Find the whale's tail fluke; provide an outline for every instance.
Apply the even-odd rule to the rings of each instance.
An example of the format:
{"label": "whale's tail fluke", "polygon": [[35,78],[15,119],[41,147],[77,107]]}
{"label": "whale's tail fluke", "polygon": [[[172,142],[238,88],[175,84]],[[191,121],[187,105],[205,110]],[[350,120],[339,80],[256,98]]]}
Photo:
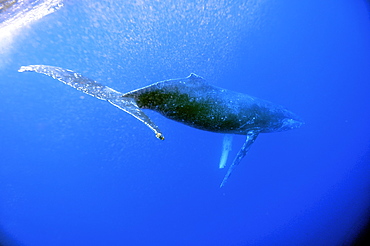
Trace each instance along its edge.
{"label": "whale's tail fluke", "polygon": [[117,107],[133,116],[148,126],[155,133],[156,137],[162,140],[164,139],[163,135],[159,129],[151,120],[138,106],[134,98],[125,97],[123,93],[121,93],[90,79],[83,76],[70,70],[65,69],[58,67],[43,65],[30,65],[28,66],[23,66],[17,71],[22,72],[31,71],[47,75],[64,83],[70,86],[87,94],[102,100],[105,100]]}

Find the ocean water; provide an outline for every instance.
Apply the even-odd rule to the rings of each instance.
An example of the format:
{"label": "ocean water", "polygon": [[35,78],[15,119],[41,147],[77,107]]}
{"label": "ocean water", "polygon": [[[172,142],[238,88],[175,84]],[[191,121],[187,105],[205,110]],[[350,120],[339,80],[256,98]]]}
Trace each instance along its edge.
{"label": "ocean water", "polygon": [[[234,246],[255,245],[350,245],[369,221],[370,191],[370,96],[370,18],[368,1],[352,0],[303,1],[233,0],[212,1],[198,0],[53,1],[34,1],[1,1],[9,6],[0,9],[0,245],[46,246],[51,245],[131,245],[135,246],[158,245]],[[224,135],[195,129],[167,119],[155,112],[145,111],[164,133],[166,140],[159,141],[144,124],[108,103],[89,96],[41,74],[17,72],[20,66],[32,64],[53,65],[73,70],[121,92],[127,92],[162,80],[185,77],[194,72],[212,84],[268,100],[285,106],[305,120],[303,128],[284,132],[260,134],[247,155],[233,173],[224,188],[218,188],[227,170],[219,168]],[[226,166],[230,163],[244,142],[244,136],[234,136]],[[25,16],[38,7],[38,11],[16,23],[12,18],[18,13]]]}

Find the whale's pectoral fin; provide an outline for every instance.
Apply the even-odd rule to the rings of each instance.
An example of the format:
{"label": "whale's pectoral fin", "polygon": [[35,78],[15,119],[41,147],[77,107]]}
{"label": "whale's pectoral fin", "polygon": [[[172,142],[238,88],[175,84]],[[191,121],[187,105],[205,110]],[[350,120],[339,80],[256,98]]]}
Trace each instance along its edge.
{"label": "whale's pectoral fin", "polygon": [[229,168],[220,186],[221,187],[223,187],[226,183],[232,172],[236,166],[237,166],[247,153],[252,145],[256,139],[259,133],[258,131],[249,131],[246,136],[246,140],[243,145],[241,149],[239,151],[233,162]]}
{"label": "whale's pectoral fin", "polygon": [[225,167],[226,166],[227,158],[228,160],[228,155],[232,148],[232,138],[233,138],[231,134],[225,134],[224,137],[223,141],[222,152],[220,160],[219,167],[221,169]]}
{"label": "whale's pectoral fin", "polygon": [[43,65],[31,65],[27,66],[23,66],[17,71],[22,72],[30,71],[39,73],[44,74],[60,81],[70,86],[87,94],[102,100],[106,100],[116,98],[122,96],[123,94],[110,88],[70,70],[65,69],[58,67]]}
{"label": "whale's pectoral fin", "polygon": [[125,97],[123,93],[118,92],[113,89],[103,85],[70,70],[65,69],[58,67],[42,65],[31,65],[27,66],[22,66],[18,71],[20,72],[31,71],[47,75],[64,83],[70,86],[87,94],[102,100],[105,100],[124,111],[130,114],[145,124],[151,129],[153,130],[157,138],[163,140],[164,138],[158,127],[153,123],[150,119],[137,105],[135,100],[131,98]]}
{"label": "whale's pectoral fin", "polygon": [[110,99],[108,101],[115,106],[135,117],[146,125],[152,130],[153,130],[157,138],[164,141],[164,137],[157,125],[153,123],[149,117],[137,106],[136,102],[132,98],[120,97],[121,98],[113,99],[114,100]]}

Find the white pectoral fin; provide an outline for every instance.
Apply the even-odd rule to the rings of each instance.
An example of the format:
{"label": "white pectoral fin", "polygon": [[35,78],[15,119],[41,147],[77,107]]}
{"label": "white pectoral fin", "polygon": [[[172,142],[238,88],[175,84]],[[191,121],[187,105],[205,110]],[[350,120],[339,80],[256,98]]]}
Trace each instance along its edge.
{"label": "white pectoral fin", "polygon": [[61,68],[59,67],[43,65],[31,65],[27,66],[23,66],[17,71],[22,72],[29,71],[44,74],[60,81],[72,87],[96,98],[110,102],[110,103],[133,116],[145,124],[151,129],[153,130],[157,138],[163,140],[164,138],[158,127],[153,123],[150,119],[137,105],[134,99],[126,97],[121,93],[109,87],[103,85],[82,75],[70,70]]}
{"label": "white pectoral fin", "polygon": [[123,94],[114,90],[95,81],[83,76],[80,74],[70,70],[58,67],[45,65],[31,65],[27,66],[23,66],[17,71],[24,72],[28,71],[33,72],[44,74],[60,81],[63,83],[68,85],[87,94],[102,100],[106,100],[116,98],[122,96]]}
{"label": "white pectoral fin", "polygon": [[251,131],[247,133],[245,142],[244,143],[242,147],[239,151],[233,162],[229,168],[220,186],[221,187],[223,187],[226,183],[231,174],[234,169],[240,162],[244,157],[245,156],[256,139],[259,133],[260,132],[253,131]]}
{"label": "white pectoral fin", "polygon": [[232,144],[232,135],[228,134],[225,134],[224,136],[222,150],[219,166],[220,169],[224,168],[226,166],[227,158],[228,160],[228,155],[231,150]]}
{"label": "white pectoral fin", "polygon": [[108,100],[111,104],[117,107],[131,115],[142,122],[150,128],[155,134],[158,139],[163,140],[164,140],[164,137],[160,130],[158,126],[152,122],[150,118],[138,107],[134,99],[130,98],[122,97],[112,100]]}

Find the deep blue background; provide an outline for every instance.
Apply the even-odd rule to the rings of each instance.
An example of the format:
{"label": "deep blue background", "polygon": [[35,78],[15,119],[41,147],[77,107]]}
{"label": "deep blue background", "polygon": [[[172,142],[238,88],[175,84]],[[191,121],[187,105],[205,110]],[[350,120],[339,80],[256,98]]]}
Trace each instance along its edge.
{"label": "deep blue background", "polygon": [[[367,2],[358,0],[296,1],[152,1],[84,1],[67,1],[62,9],[20,30],[1,52],[0,69],[0,225],[4,232],[22,245],[291,245],[337,245],[350,242],[368,218],[369,201],[370,121],[370,18]],[[166,141],[158,141],[144,124],[109,104],[88,96],[50,78],[37,74],[16,72],[20,65],[47,64],[71,69],[120,91],[125,92],[165,79],[184,77],[194,72],[216,85],[262,98],[286,106],[305,120],[306,125],[300,129],[281,133],[261,134],[242,163],[235,171],[224,189],[218,189],[226,170],[218,169],[223,135],[197,130],[169,120],[155,113],[147,112],[165,134]],[[231,158],[236,154],[245,139],[241,136],[234,136]]]}

